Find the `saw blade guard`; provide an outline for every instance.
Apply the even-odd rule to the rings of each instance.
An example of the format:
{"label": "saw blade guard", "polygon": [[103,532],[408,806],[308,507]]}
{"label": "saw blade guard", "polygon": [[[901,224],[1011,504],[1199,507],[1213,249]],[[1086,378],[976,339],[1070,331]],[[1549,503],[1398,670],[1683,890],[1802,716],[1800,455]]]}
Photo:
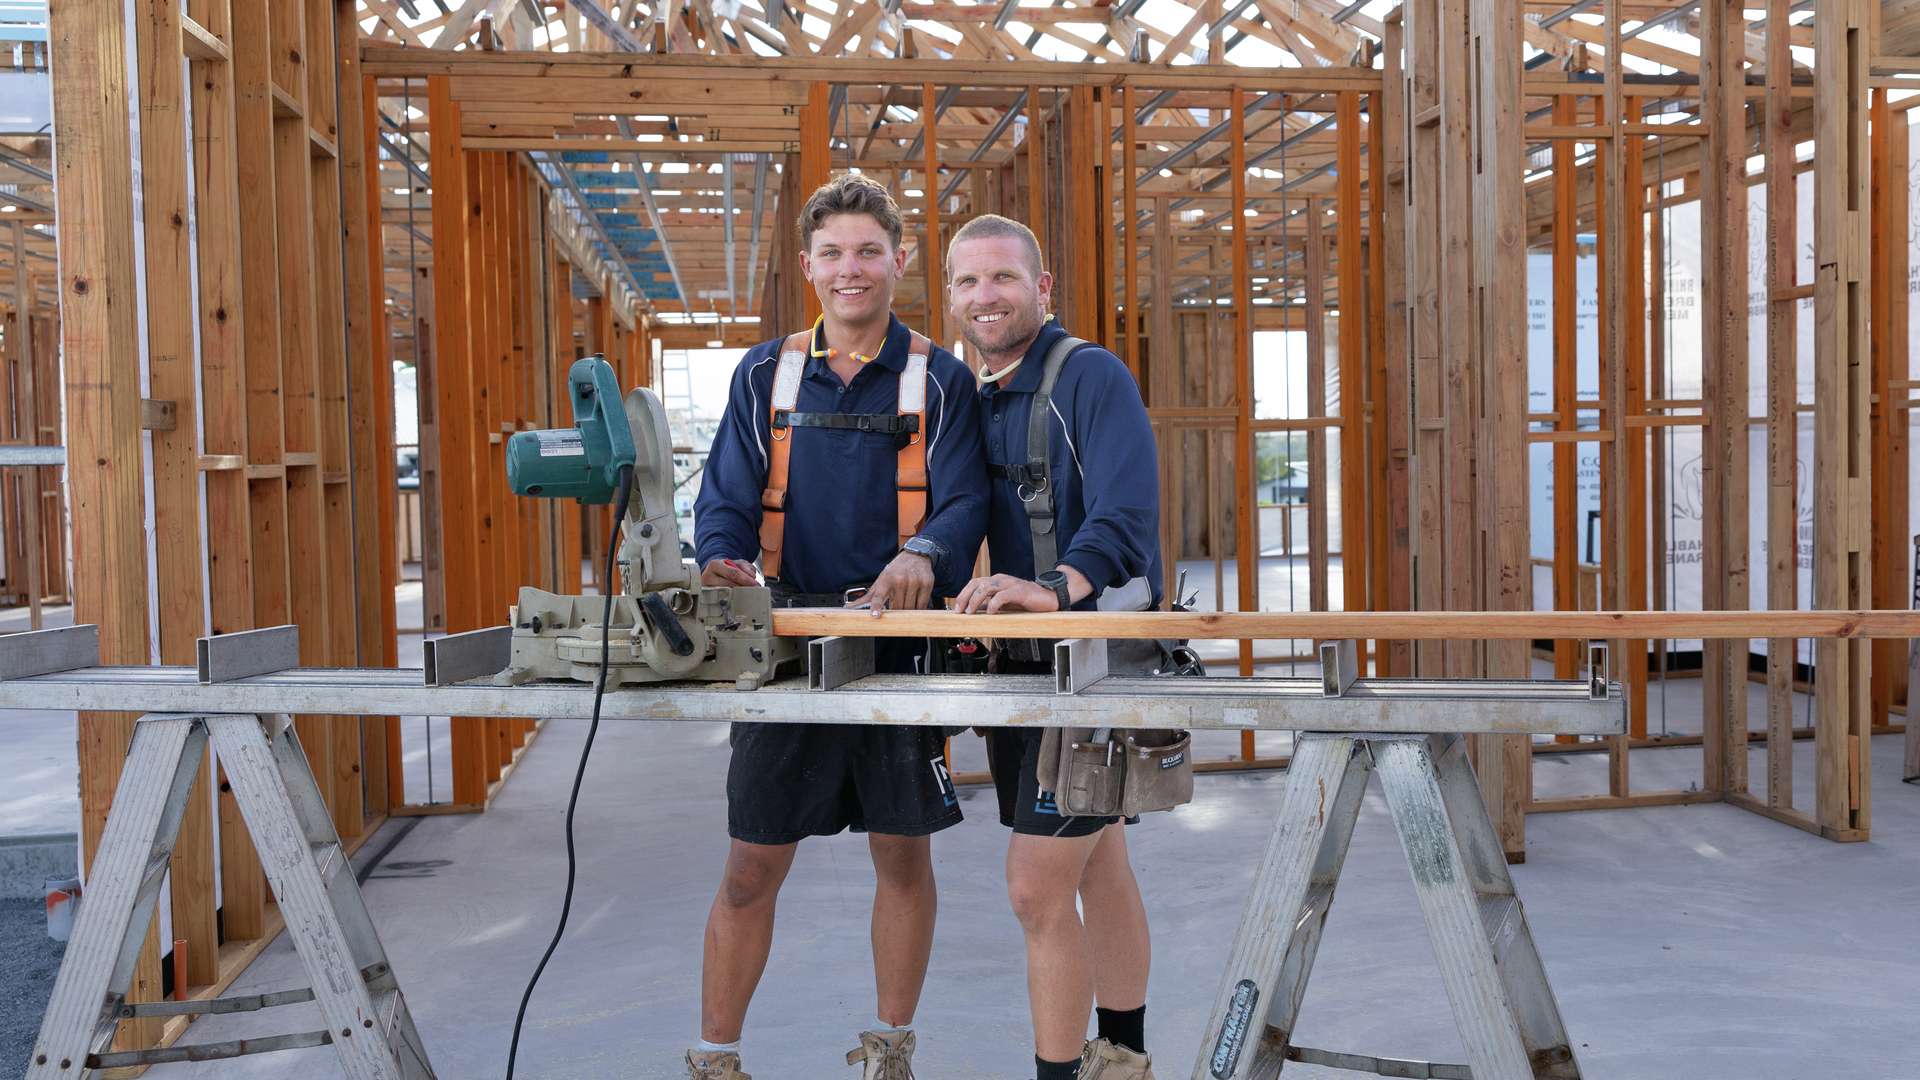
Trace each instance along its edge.
{"label": "saw blade guard", "polygon": [[630,390],[624,401],[624,410],[636,451],[632,477],[632,490],[622,531],[622,542],[619,554],[625,594],[635,597],[666,589],[695,587],[696,571],[682,557],[674,507],[673,457],[669,427],[664,406],[655,392],[643,387]]}

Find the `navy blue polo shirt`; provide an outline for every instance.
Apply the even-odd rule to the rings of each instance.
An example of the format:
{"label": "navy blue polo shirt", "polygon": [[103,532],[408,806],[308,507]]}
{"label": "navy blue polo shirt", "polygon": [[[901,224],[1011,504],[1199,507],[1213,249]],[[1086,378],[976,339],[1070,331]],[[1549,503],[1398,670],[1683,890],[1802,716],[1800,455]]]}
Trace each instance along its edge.
{"label": "navy blue polo shirt", "polygon": [[[871,582],[899,552],[896,436],[878,432],[802,426],[788,430],[791,443],[781,574],[782,582],[803,593],[832,593]],[[974,378],[954,355],[936,347],[929,353],[924,438],[929,483],[928,516],[920,534],[936,542],[944,553],[935,561],[936,595],[950,598],[967,582],[986,527],[988,491]],[[702,567],[715,558],[753,560],[760,554],[761,497],[767,481],[771,390],[783,337],[758,345],[746,354],[733,376],[727,409],[714,438],[695,508],[696,557]],[[905,325],[893,317],[881,352],[844,384],[821,355],[808,356],[795,405],[795,412],[894,415],[911,336]]]}
{"label": "navy blue polo shirt", "polygon": [[[1085,575],[1097,591],[1075,607],[1091,610],[1100,592],[1141,576],[1150,582],[1156,608],[1162,599],[1157,456],[1153,431],[1136,382],[1119,358],[1103,347],[1081,346],[1065,360],[1051,397],[1049,467],[1055,494],[1058,560]],[[1048,350],[1067,331],[1050,319],[1027,351],[1019,367],[1001,381],[981,387],[988,460],[995,465],[1023,465],[1027,462],[1030,414]],[[992,510],[988,536],[992,570],[1028,579],[1052,567],[1035,567],[1030,525],[1017,480],[992,479]]]}

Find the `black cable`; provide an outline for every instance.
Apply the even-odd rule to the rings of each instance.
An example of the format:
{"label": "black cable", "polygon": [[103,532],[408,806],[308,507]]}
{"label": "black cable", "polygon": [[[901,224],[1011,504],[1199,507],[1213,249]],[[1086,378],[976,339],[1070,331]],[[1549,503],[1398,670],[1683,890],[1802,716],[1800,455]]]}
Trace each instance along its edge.
{"label": "black cable", "polygon": [[570,913],[577,869],[574,835],[574,817],[585,771],[599,723],[610,660],[610,628],[621,526],[628,506],[632,479],[632,466],[621,466],[606,567],[602,581],[605,597],[603,608],[601,657],[592,706],[590,725],[573,781],[565,819],[567,878],[559,920],[553,936],[524,990],[514,1024],[505,1080],[513,1079],[522,1026],[531,996],[546,966],[563,937]]}

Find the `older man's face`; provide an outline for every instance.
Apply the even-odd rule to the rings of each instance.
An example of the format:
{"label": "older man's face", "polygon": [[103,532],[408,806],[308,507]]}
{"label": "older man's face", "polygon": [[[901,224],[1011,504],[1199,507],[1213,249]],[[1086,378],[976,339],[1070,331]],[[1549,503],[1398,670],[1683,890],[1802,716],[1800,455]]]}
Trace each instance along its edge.
{"label": "older man's face", "polygon": [[965,240],[952,246],[949,258],[948,303],[951,317],[970,346],[990,358],[1025,348],[1038,334],[1045,320],[1052,286],[1051,274],[1038,271],[1024,242],[1014,237],[986,237]]}

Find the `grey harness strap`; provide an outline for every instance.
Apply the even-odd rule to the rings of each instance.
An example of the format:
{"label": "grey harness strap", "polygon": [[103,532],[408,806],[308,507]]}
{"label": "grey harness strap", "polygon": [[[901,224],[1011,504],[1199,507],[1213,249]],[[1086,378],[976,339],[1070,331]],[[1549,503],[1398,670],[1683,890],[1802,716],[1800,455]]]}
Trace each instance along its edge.
{"label": "grey harness strap", "polygon": [[1046,354],[1040,383],[1034,393],[1029,419],[1026,472],[1022,494],[1031,532],[1035,574],[1054,569],[1058,561],[1055,500],[1050,468],[1050,399],[1066,360],[1073,351],[1088,342],[1066,335],[1055,342]]}

